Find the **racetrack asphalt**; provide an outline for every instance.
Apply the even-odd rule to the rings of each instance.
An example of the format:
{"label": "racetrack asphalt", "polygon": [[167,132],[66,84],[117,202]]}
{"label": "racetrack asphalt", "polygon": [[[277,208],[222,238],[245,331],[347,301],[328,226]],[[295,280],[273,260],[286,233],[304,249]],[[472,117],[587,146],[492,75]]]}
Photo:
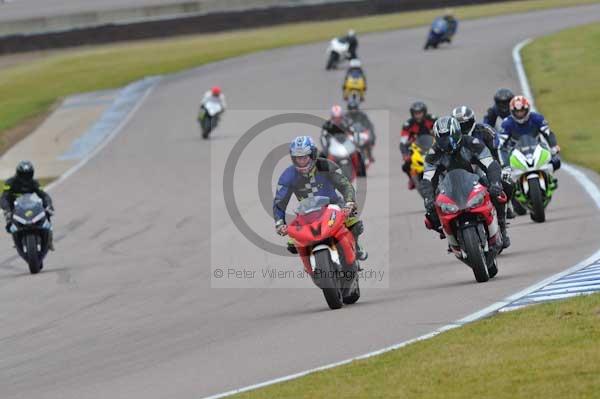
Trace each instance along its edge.
{"label": "racetrack asphalt", "polygon": [[[368,262],[386,272],[389,288],[364,289],[358,304],[329,312],[322,296],[307,280],[296,284],[307,289],[289,289],[280,281],[263,288],[211,288],[211,276],[216,266],[273,264],[281,259],[252,245],[240,234],[226,212],[222,192],[223,163],[235,143],[253,121],[288,110],[326,110],[339,99],[343,72],[324,71],[324,43],[269,51],[217,63],[163,79],[118,136],[88,164],[55,189],[57,251],[48,256],[44,272],[30,277],[23,261],[18,259],[7,235],[0,244],[0,397],[5,398],[197,398],[270,379],[375,350],[428,332],[482,308],[574,264],[599,249],[600,217],[592,201],[569,175],[559,172],[559,185],[544,224],[533,224],[526,215],[512,222],[510,229],[513,246],[500,257],[500,275],[486,284],[475,284],[471,271],[446,252],[446,244],[423,227],[423,204],[416,193],[406,191],[398,146],[400,126],[412,101],[423,99],[434,113],[442,114],[463,103],[471,104],[480,117],[498,86],[519,90],[510,49],[523,39],[600,19],[600,6],[595,5],[462,22],[455,43],[435,51],[421,51],[428,28],[363,35],[359,51],[369,77],[368,109],[389,111],[390,131],[384,116],[378,128],[378,142],[363,215],[366,229],[363,240],[371,255]],[[260,145],[248,146],[236,175],[235,188],[241,213],[257,232],[273,242],[282,242],[274,234],[272,221],[259,202],[256,190],[258,170],[267,152],[302,132],[318,136],[318,129],[295,124],[276,128]],[[203,90],[217,82],[225,89],[230,109],[210,141],[202,141],[194,120]],[[298,259],[286,260],[300,269]],[[285,165],[279,161],[275,175]]]}

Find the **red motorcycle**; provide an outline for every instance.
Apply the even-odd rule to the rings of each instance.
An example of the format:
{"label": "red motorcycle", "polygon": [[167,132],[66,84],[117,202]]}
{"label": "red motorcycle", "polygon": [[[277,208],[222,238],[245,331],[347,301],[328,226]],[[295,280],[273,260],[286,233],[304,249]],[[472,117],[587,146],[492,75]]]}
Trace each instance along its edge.
{"label": "red motorcycle", "polygon": [[297,217],[292,221],[288,228],[288,234],[294,241],[297,250],[302,260],[305,270],[311,277],[316,286],[322,289],[325,299],[331,309],[339,309],[345,304],[354,304],[360,297],[360,292],[358,276],[358,261],[356,257],[356,244],[353,234],[345,227],[346,214],[339,206],[331,204],[328,197],[316,196],[302,200],[296,210]]}
{"label": "red motorcycle", "polygon": [[[486,282],[498,273],[496,257],[502,247],[502,237],[499,229],[496,211],[486,187],[480,183],[480,177],[463,169],[456,169],[447,173],[443,180],[439,185],[436,201],[436,211],[442,226],[438,231],[443,236],[447,237],[450,251],[460,260],[472,269],[477,282]],[[426,226],[432,230],[433,224],[426,218]],[[500,201],[506,202],[506,196],[503,192]]]}

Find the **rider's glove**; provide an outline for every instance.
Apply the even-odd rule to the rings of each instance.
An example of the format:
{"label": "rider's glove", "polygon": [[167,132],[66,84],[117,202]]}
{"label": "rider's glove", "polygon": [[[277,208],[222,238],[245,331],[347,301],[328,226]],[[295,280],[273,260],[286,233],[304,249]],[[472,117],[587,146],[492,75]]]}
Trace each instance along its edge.
{"label": "rider's glove", "polygon": [[288,227],[285,223],[285,221],[280,219],[280,220],[277,221],[275,225],[276,231],[280,236],[284,236],[287,235],[288,231]]}
{"label": "rider's glove", "polygon": [[557,154],[555,155],[553,155],[551,159],[551,163],[555,172],[557,170],[561,167],[561,159],[559,155]]}
{"label": "rider's glove", "polygon": [[53,216],[55,212],[53,207],[49,206],[47,207],[46,207],[45,211],[49,216]]}
{"label": "rider's glove", "polygon": [[551,151],[552,155],[556,155],[556,154],[560,153],[560,146],[557,145],[553,147],[552,146]]}
{"label": "rider's glove", "polygon": [[356,211],[356,203],[351,201],[348,202],[347,201],[343,208],[343,212],[347,214],[348,216],[351,215],[352,215],[352,213]]}
{"label": "rider's glove", "polygon": [[495,197],[499,197],[502,193],[503,189],[502,184],[498,182],[495,182],[490,185],[489,190],[490,195],[495,198]]}
{"label": "rider's glove", "polygon": [[503,167],[501,177],[502,181],[509,183],[512,183],[512,168],[509,166]]}

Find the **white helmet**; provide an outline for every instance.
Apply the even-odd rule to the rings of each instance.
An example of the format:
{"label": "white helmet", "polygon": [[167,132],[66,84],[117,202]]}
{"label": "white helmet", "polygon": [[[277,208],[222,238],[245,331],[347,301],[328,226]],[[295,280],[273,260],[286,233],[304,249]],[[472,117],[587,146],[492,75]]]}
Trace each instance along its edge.
{"label": "white helmet", "polygon": [[361,68],[362,65],[360,60],[356,58],[350,60],[349,65],[350,68]]}
{"label": "white helmet", "polygon": [[347,34],[348,37],[354,37],[356,34],[355,30],[351,29],[350,29]]}

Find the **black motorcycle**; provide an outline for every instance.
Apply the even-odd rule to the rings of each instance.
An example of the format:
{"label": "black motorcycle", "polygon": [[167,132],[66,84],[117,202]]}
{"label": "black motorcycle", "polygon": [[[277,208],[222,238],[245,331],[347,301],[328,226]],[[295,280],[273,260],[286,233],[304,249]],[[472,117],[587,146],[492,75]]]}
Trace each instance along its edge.
{"label": "black motorcycle", "polygon": [[43,267],[43,261],[48,252],[49,235],[51,231],[51,224],[41,199],[35,194],[25,194],[16,199],[13,210],[9,230],[12,235],[15,246],[20,256],[28,263],[29,269],[31,274],[37,274]]}

